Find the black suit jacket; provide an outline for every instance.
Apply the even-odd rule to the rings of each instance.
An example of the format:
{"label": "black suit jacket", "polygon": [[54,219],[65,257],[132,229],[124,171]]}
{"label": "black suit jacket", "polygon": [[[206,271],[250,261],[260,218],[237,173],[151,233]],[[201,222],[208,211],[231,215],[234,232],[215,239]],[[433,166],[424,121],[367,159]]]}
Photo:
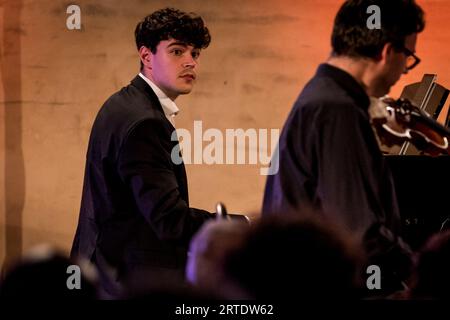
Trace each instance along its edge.
{"label": "black suit jacket", "polygon": [[268,177],[266,185],[263,206],[263,215],[292,213],[301,214],[315,210],[325,218],[341,224],[344,228],[363,235],[363,243],[370,264],[379,265],[383,273],[383,290],[398,290],[399,280],[407,280],[410,264],[410,250],[400,237],[400,217],[395,189],[390,169],[379,149],[375,136],[371,127],[368,111],[370,100],[362,87],[350,74],[328,64],[324,64],[319,67],[315,76],[307,84],[298,98],[285,124],[278,145],[279,172]]}
{"label": "black suit jacket", "polygon": [[399,232],[400,220],[393,180],[389,169],[380,151],[370,123],[368,111],[370,100],[362,87],[349,73],[327,64],[321,64],[316,74],[307,84],[298,98],[285,124],[278,144],[279,170],[276,174],[268,177],[266,185],[262,214],[294,212],[315,209],[335,221],[341,223],[352,231],[366,231],[374,224],[383,224],[395,233]]}
{"label": "black suit jacket", "polygon": [[92,130],[88,148],[79,221],[72,249],[71,255],[85,257],[95,262],[100,269],[108,266],[113,268],[117,280],[137,268],[153,268],[157,270],[175,270],[183,272],[189,240],[205,220],[211,217],[211,213],[189,207],[187,179],[184,164],[175,165],[171,158],[172,152],[179,152],[178,140],[175,134],[171,140],[175,129],[166,118],[157,97],[150,87],[141,77],[137,76],[129,85],[113,95],[103,105],[96,118]]}

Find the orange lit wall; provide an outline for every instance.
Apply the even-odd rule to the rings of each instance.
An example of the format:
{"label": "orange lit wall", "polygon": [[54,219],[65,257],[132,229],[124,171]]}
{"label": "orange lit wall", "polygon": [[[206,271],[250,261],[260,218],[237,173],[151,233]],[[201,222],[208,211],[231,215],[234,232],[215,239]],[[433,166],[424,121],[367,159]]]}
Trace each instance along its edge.
{"label": "orange lit wall", "polygon": [[[259,129],[281,128],[294,101],[307,80],[313,75],[318,64],[326,59],[330,51],[330,35],[333,18],[342,1],[322,0],[200,0],[108,1],[84,0],[75,1],[81,8],[82,30],[67,30],[66,23],[68,1],[42,0],[38,1],[4,0],[0,2],[0,146],[0,178],[3,182],[0,187],[0,258],[17,255],[37,243],[48,242],[69,250],[75,229],[78,215],[86,149],[91,126],[98,109],[108,96],[128,83],[137,73],[139,64],[133,41],[134,26],[142,16],[162,7],[173,6],[202,14],[210,28],[213,39],[211,46],[203,53],[198,84],[191,95],[181,97],[177,102],[181,110],[176,120],[178,128],[192,129],[195,120],[203,120],[203,129],[216,128],[222,131],[228,128]],[[241,212],[257,217],[261,204],[265,180],[259,173],[259,165],[201,165],[187,165],[192,206],[213,210],[216,201],[224,201],[230,212]],[[419,0],[427,14],[427,28],[419,38],[417,53],[423,62],[393,88],[392,95],[397,96],[405,84],[419,81],[424,73],[437,73],[439,83],[450,88],[450,34],[449,29],[450,1],[438,0]]]}

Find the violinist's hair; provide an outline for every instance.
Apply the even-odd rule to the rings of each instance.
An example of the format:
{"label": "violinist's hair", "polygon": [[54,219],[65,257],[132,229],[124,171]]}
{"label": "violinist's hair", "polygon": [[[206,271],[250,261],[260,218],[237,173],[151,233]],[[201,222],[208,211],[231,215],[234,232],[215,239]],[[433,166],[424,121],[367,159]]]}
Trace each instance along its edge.
{"label": "violinist's hair", "polygon": [[[347,0],[341,7],[335,18],[331,41],[333,50],[332,55],[337,56],[364,57],[374,58],[378,56],[386,43],[392,43],[395,49],[403,49],[405,42],[405,38],[409,35],[423,31],[425,27],[424,13],[420,6],[417,5],[414,0]],[[367,12],[368,6],[375,5],[380,8],[380,18],[381,24],[380,29],[368,29],[367,22],[371,15]]]}
{"label": "violinist's hair", "polygon": [[149,48],[154,55],[159,42],[170,39],[175,39],[186,44],[191,45],[195,48],[200,49],[206,49],[209,45],[211,40],[211,36],[202,18],[193,13],[188,13],[172,8],[166,8],[155,11],[142,19],[137,25],[135,31],[135,38],[136,46],[138,50],[143,46]]}

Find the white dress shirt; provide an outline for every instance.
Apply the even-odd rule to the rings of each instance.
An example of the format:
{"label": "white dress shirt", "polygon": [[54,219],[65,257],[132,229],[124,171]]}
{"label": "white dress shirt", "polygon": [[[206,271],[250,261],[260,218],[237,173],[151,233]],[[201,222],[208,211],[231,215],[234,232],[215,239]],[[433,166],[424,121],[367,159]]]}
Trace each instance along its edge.
{"label": "white dress shirt", "polygon": [[160,103],[161,103],[164,113],[166,117],[169,121],[175,128],[175,124],[174,117],[178,114],[179,110],[179,109],[173,100],[172,100],[156,85],[149,79],[146,77],[141,73],[139,73],[139,75],[151,88],[157,96]]}

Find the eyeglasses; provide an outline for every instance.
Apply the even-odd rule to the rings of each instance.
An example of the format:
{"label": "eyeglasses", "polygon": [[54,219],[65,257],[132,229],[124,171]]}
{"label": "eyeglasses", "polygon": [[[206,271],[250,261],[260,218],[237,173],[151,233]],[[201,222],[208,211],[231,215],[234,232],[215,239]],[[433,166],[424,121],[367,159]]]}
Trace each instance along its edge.
{"label": "eyeglasses", "polygon": [[414,68],[421,62],[420,58],[416,56],[413,52],[405,47],[403,47],[401,48],[402,52],[406,55],[406,71],[408,71]]}

